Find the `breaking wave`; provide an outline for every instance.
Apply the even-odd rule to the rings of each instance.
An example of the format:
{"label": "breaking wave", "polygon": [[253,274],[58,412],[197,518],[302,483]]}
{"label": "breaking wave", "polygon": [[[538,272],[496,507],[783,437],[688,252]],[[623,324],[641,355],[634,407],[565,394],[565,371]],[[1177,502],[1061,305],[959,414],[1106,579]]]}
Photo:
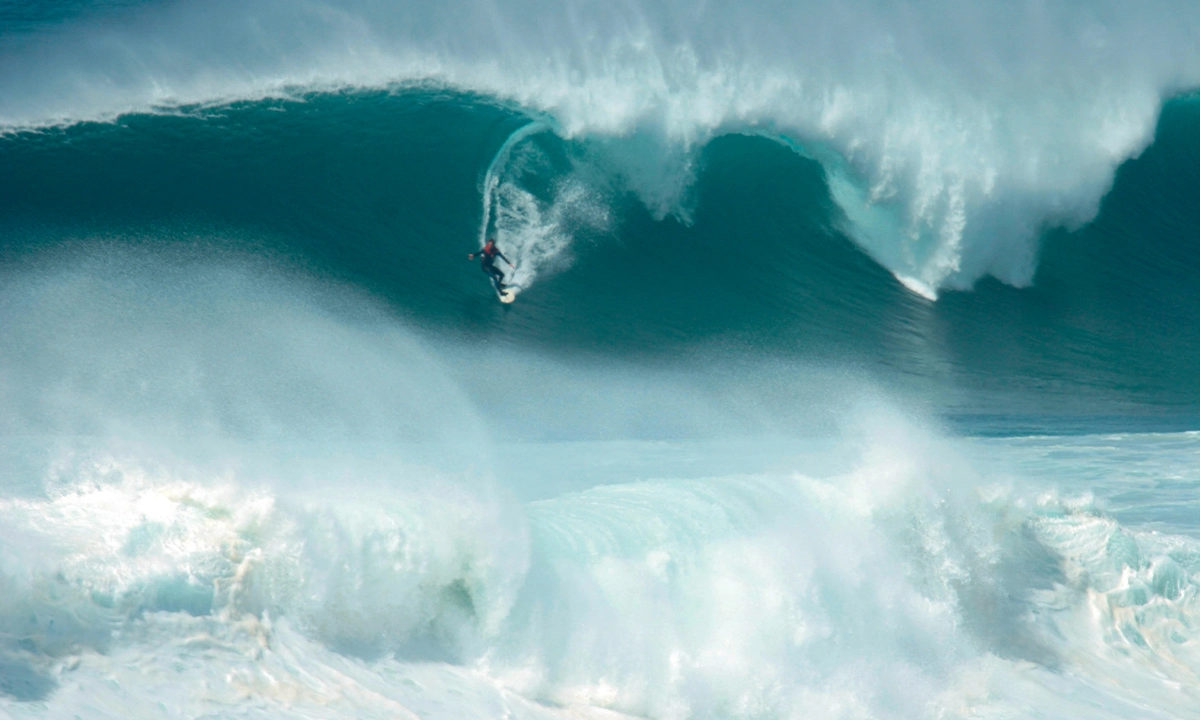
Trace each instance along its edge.
{"label": "breaking wave", "polygon": [[606,147],[605,158],[656,214],[687,218],[686,188],[692,183],[698,150],[720,134],[746,132],[771,136],[822,163],[853,239],[914,291],[933,298],[942,287],[965,288],[986,273],[1021,287],[1034,277],[1038,234],[1049,225],[1079,226],[1093,217],[1117,167],[1149,144],[1163,100],[1200,85],[1200,61],[1194,43],[1200,17],[1189,2],[1144,7],[1063,2],[1033,9],[931,1],[892,10],[862,3],[832,7],[818,2],[750,9],[722,1],[692,12],[665,1],[615,7],[539,2],[380,5],[368,2],[285,3],[261,0],[250,3],[181,2],[101,8],[76,21],[49,22],[5,38],[0,120],[9,130],[114,117],[134,112],[344,89],[434,85],[497,99],[545,119],[563,139],[589,138]]}
{"label": "breaking wave", "polygon": [[[1191,717],[1197,702],[1200,555],[1195,498],[1200,341],[1200,119],[1197,9],[1188,3],[827,5],[515,3],[93,1],[0,8],[0,662],[0,710],[16,717],[245,717],[646,718]],[[518,300],[503,307],[467,256],[491,235],[511,259]]]}

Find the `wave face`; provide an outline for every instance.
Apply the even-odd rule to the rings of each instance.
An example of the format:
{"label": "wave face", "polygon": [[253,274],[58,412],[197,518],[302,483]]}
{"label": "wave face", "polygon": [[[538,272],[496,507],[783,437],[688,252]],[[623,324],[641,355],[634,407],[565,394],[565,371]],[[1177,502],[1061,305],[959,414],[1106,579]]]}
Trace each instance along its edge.
{"label": "wave face", "polygon": [[[696,157],[696,181],[687,188],[689,218],[658,217],[613,164],[614,145],[606,140],[564,139],[537,119],[477,96],[403,91],[324,94],[192,110],[187,114],[129,116],[118,122],[14,134],[0,142],[7,174],[0,181],[6,257],[20,265],[68,243],[85,255],[103,246],[264,255],[363,286],[439,337],[496,338],[543,353],[618,353],[652,360],[691,349],[822,362],[853,362],[931,399],[940,410],[961,415],[1041,415],[1048,396],[1061,416],[1138,415],[1187,417],[1200,398],[1194,367],[1197,266],[1194,237],[1198,230],[1197,105],[1186,97],[1168,105],[1154,146],[1123,168],[1096,221],[1076,230],[1061,228],[1046,232],[1034,286],[1020,291],[990,279],[931,303],[910,291],[854,243],[824,167],[767,138],[735,134],[714,139]],[[491,306],[486,284],[462,260],[491,233],[519,267],[508,278],[522,288],[521,303],[507,313]]]}
{"label": "wave face", "polygon": [[[1196,419],[1200,401],[1200,192],[1199,15],[1191,4],[842,4],[338,3],[98,1],[0,7],[0,715],[50,717],[795,718],[1180,718],[1197,716],[1200,573]],[[517,301],[503,306],[469,254],[496,237]]]}
{"label": "wave face", "polygon": [[1164,97],[1200,84],[1200,56],[1194,45],[1200,14],[1189,1],[1131,8],[1121,3],[1058,3],[1010,8],[987,3],[925,2],[884,10],[871,3],[799,3],[747,9],[734,2],[709,3],[698,9],[667,2],[642,2],[617,8],[582,2],[383,4],[368,2],[292,3],[260,0],[249,3],[180,2],[93,11],[90,21],[51,23],[4,43],[5,68],[0,74],[0,122],[11,129],[109,117],[150,108],[253,98],[305,89],[432,83],[510,101],[546,117],[567,137],[609,137],[614,143],[610,158],[658,215],[688,216],[684,193],[694,170],[696,149],[723,132],[767,133],[822,161],[855,240],[913,290],[932,298],[941,287],[965,287],[986,273],[1020,286],[1032,280],[1037,235],[1047,224],[1080,224],[1092,217],[1117,165],[1146,147]]}

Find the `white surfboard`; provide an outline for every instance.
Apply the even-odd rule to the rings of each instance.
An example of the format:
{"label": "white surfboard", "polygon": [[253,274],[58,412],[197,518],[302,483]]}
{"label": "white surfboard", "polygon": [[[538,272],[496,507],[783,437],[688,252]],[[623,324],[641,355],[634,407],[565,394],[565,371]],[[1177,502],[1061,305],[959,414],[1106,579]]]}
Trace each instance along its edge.
{"label": "white surfboard", "polygon": [[501,303],[510,304],[515,301],[517,293],[515,288],[509,287],[502,291],[498,291],[497,294]]}

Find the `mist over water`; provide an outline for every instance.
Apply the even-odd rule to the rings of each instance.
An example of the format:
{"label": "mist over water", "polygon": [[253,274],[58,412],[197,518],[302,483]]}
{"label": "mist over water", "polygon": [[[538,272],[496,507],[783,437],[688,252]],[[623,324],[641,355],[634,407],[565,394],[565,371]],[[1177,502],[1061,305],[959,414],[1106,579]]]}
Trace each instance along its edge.
{"label": "mist over water", "polygon": [[[19,717],[824,718],[1182,718],[1196,715],[1200,525],[1196,524],[1200,209],[1197,10],[1189,4],[746,4],[124,2],[0,5],[0,715]],[[503,306],[469,254],[495,236],[518,300]]]}

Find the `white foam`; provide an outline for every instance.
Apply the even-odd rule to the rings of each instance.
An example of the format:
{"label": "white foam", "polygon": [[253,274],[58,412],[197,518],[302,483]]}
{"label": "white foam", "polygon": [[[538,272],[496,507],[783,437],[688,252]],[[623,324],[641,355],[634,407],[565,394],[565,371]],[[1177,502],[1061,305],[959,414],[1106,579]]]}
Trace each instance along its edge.
{"label": "white foam", "polygon": [[[20,716],[187,717],[233,709],[252,717],[615,717],[831,717],[1019,716],[1182,717],[1195,707],[1200,573],[1197,541],[1122,527],[1088,494],[1014,489],[983,476],[960,442],[935,437],[849,379],[810,376],[843,421],[827,460],[804,453],[738,474],[629,477],[612,446],[592,450],[602,486],[518,506],[486,480],[486,457],[471,453],[487,436],[442,367],[395,321],[355,293],[245,266],[230,271],[213,254],[182,260],[127,252],[81,259],[65,252],[51,266],[7,272],[0,302],[11,344],[0,348],[3,440],[40,440],[35,489],[0,494],[0,668],[18,668],[48,691],[40,704],[0,696],[0,711]],[[689,418],[710,412],[703,383],[643,372],[634,387],[566,363],[559,371],[635,415],[650,415],[670,397]],[[644,460],[641,468],[710,467],[701,444],[628,443],[622,453]],[[1042,441],[1047,459],[1077,452],[1113,474],[1131,457],[1118,438]],[[472,364],[540,389],[561,402],[571,385],[516,355],[504,365],[477,351]],[[1140,472],[1161,475],[1164,446],[1178,467],[1193,467],[1198,437],[1187,433],[1143,448]],[[415,432],[444,457],[475,457],[484,470],[413,461],[398,441]],[[548,422],[578,431],[607,410],[603,401],[553,408]],[[764,381],[762,367],[746,375],[748,397],[796,405],[798,395]],[[543,472],[571,476],[587,454],[578,447],[542,453]],[[1106,465],[1090,442],[1113,446]],[[720,406],[739,405],[734,395],[718,392]]]}
{"label": "white foam", "polygon": [[59,684],[44,705],[0,698],[0,709],[21,718],[53,715],[184,717],[233,708],[252,717],[624,717],[680,718],[720,714],[732,717],[1011,717],[1036,711],[1046,717],[1180,717],[1196,704],[1197,542],[1122,528],[1086,496],[1026,495],[1005,486],[983,484],[957,444],[930,436],[896,414],[877,408],[836,440],[849,451],[827,475],[791,472],[619,482],[514,508],[462,477],[396,464],[318,468],[327,480],[300,490],[257,482],[253,474],[200,475],[113,451],[58,464],[60,474],[38,498],[0,498],[0,638],[22,639],[33,652],[0,643],[0,660],[27,662]]}
{"label": "white foam", "polygon": [[[512,134],[497,153],[484,177],[481,189],[483,207],[480,235],[481,247],[489,237],[495,237],[497,245],[514,266],[506,271],[506,282],[516,294],[529,287],[541,273],[565,269],[571,262],[570,249],[578,234],[600,232],[608,229],[611,221],[607,198],[591,184],[584,181],[573,167],[576,161],[567,157],[563,162],[568,165],[558,173],[552,173],[552,163],[530,138],[548,129],[535,121]],[[524,187],[525,175],[559,175],[549,197],[540,197]]]}

